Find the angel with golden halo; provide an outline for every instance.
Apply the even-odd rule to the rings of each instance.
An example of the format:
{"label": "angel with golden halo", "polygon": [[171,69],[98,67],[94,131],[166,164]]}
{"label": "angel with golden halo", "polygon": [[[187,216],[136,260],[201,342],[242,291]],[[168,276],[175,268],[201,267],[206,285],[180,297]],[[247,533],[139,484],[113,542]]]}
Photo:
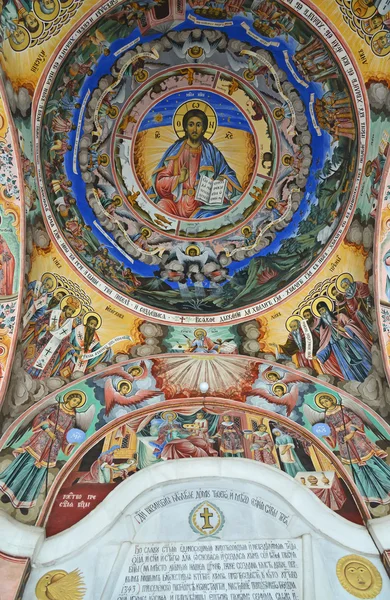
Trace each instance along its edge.
{"label": "angel with golden halo", "polygon": [[[256,397],[261,398],[272,404],[286,407],[286,416],[289,417],[298,402],[299,396],[299,387],[293,384],[289,392],[287,385],[281,381],[272,385],[272,391],[268,392],[265,388],[256,388],[246,393],[247,398],[250,397]],[[300,379],[292,376],[294,381]]]}
{"label": "angel with golden halo", "polygon": [[130,377],[122,379],[118,383],[114,384],[112,378],[108,377],[105,383],[104,391],[105,409],[105,415],[108,417],[116,404],[122,407],[131,407],[135,408],[138,403],[154,398],[163,394],[158,390],[145,390],[141,389],[134,393],[133,391],[133,386]]}
{"label": "angel with golden halo", "polygon": [[265,383],[271,386],[277,383],[282,384],[288,385],[292,383],[304,382],[304,378],[300,374],[296,373],[292,373],[285,371],[282,374],[278,371],[271,365],[261,372],[261,376]]}
{"label": "angel with golden halo", "polygon": [[378,504],[390,504],[390,467],[386,462],[387,453],[371,440],[368,434],[369,430],[377,437],[384,439],[384,436],[360,405],[355,401],[346,397],[341,402],[332,394],[325,392],[320,392],[315,397],[315,403],[320,410],[316,410],[305,404],[303,408],[305,417],[311,425],[322,422],[329,426],[331,432],[324,439],[332,449],[339,451],[341,462],[352,469],[353,478],[360,492],[366,501]]}
{"label": "angel with golden halo", "polygon": [[80,390],[70,390],[64,396],[61,402],[54,398],[46,399],[43,405],[35,406],[7,443],[11,446],[22,439],[27,432],[31,429],[31,434],[23,444],[13,450],[15,458],[0,475],[0,482],[1,502],[10,503],[24,514],[34,507],[42,488],[47,480],[48,469],[55,467],[60,450],[68,457],[75,447],[75,443],[68,440],[68,434],[73,428],[86,432],[90,426],[95,414],[95,406],[90,406],[86,411],[80,411],[87,401],[86,394]]}
{"label": "angel with golden halo", "polygon": [[[111,367],[109,372],[109,376],[112,377],[116,376],[123,380],[126,380],[132,383],[136,381],[143,380],[148,377],[149,373],[147,366],[144,360],[142,360],[137,364],[132,363],[123,365],[116,365],[115,367]],[[107,375],[103,375],[102,379],[108,376]]]}

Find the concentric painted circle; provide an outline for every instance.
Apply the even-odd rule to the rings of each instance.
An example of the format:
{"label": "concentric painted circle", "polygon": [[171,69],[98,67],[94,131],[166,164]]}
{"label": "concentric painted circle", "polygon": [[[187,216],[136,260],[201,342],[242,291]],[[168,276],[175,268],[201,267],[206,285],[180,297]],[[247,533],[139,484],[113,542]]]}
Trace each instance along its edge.
{"label": "concentric painted circle", "polygon": [[[163,18],[152,9],[122,21],[116,8],[88,30],[76,29],[47,73],[40,98],[35,107],[36,149],[42,206],[55,242],[69,261],[107,297],[137,313],[163,322],[214,323],[236,321],[257,315],[292,294],[305,284],[338,246],[352,216],[362,176],[367,135],[365,95],[353,62],[335,34],[309,4],[293,1],[290,8],[281,3],[277,21],[265,17],[255,2],[250,13],[239,10],[227,15],[222,28],[196,7]],[[85,54],[85,36],[98,31],[105,41],[97,49],[93,60]],[[315,16],[317,25],[316,31],[310,26]]]}
{"label": "concentric painted circle", "polygon": [[[255,95],[243,84],[241,106],[229,96],[224,80],[225,72],[209,67],[205,76],[205,69],[193,67],[194,77],[199,76],[199,82],[213,74],[214,90],[209,90],[204,87],[188,87],[179,92],[175,90],[176,71],[169,71],[150,80],[135,97],[130,99],[119,118],[113,139],[114,177],[125,202],[145,224],[175,238],[194,239],[226,235],[228,231],[242,226],[242,212],[249,216],[265,204],[273,177],[278,153],[277,134],[271,118],[259,95]],[[183,127],[183,121],[192,123],[188,115],[195,115],[195,119],[205,120],[204,140],[197,149],[187,146],[188,136]],[[225,193],[217,196],[214,205],[209,203],[209,189],[204,185],[201,199],[196,193],[202,176],[221,182],[220,189],[225,182]],[[178,181],[181,167],[191,157],[195,164],[193,176],[182,183]],[[262,191],[261,198],[253,193],[253,184]],[[218,162],[219,173],[214,169],[213,162]],[[134,198],[134,189],[141,192]],[[202,156],[201,146],[207,146]],[[164,92],[161,96],[155,88]]]}

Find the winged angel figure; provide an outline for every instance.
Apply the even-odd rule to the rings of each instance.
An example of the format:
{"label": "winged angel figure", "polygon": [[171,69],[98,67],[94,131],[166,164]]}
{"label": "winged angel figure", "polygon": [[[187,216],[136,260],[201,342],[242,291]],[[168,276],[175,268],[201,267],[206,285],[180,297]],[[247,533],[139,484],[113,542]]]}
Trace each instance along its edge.
{"label": "winged angel figure", "polygon": [[190,32],[184,42],[180,42],[176,39],[173,34],[167,36],[172,45],[172,49],[179,58],[184,58],[191,63],[201,63],[212,56],[223,39],[223,36],[218,36],[214,41],[209,41],[204,31],[195,30]]}
{"label": "winged angel figure", "polygon": [[265,383],[271,386],[271,391],[263,388],[255,388],[246,394],[247,397],[251,396],[262,398],[269,403],[286,407],[286,415],[288,418],[298,402],[299,396],[299,389],[297,385],[292,385],[290,390],[288,389],[288,385],[304,381],[301,376],[285,372],[282,376],[270,366],[262,372],[261,376]]}
{"label": "winged angel figure", "polygon": [[264,389],[258,388],[259,389],[254,389],[247,393],[246,396],[257,397],[262,398],[272,404],[286,407],[286,415],[288,418],[298,402],[299,396],[299,388],[295,384],[289,392],[285,383],[278,383],[273,385],[271,393]]}
{"label": "winged angel figure", "polygon": [[386,439],[383,434],[357,403],[351,399],[344,398],[342,403],[338,403],[336,397],[330,393],[321,392],[315,396],[315,403],[322,411],[314,410],[306,404],[303,409],[305,417],[311,425],[322,422],[329,426],[331,432],[324,438],[332,449],[338,449],[342,463],[350,467],[355,482],[365,501],[378,504],[390,504],[390,466],[384,461],[388,454],[370,439],[369,432],[375,435],[377,439]]}
{"label": "winged angel figure", "polygon": [[[13,435],[9,441],[8,446],[16,444],[31,430],[30,434],[21,446],[12,450],[15,458],[12,462],[0,475],[0,491],[3,495],[0,500],[4,503],[11,502],[14,507],[21,510],[22,514],[27,514],[29,509],[35,505],[44,483],[47,479],[49,469],[55,467],[60,451],[68,457],[75,447],[78,434],[82,442],[84,437],[80,432],[86,432],[92,423],[95,413],[95,407],[91,406],[81,413],[80,409],[87,401],[85,393],[79,390],[71,390],[64,395],[62,402],[53,397],[43,404],[33,408],[22,425]],[[72,429],[74,435],[69,435]]]}
{"label": "winged angel figure", "polygon": [[230,67],[236,72],[243,71],[244,78],[250,81],[258,88],[258,83],[257,76],[261,75],[263,76],[267,76],[269,71],[267,66],[261,63],[260,64],[260,59],[256,61],[257,60],[250,56],[246,56],[238,55],[231,51],[228,47],[226,54]]}
{"label": "winged angel figure", "polygon": [[163,393],[158,390],[147,390],[141,389],[134,393],[132,392],[134,382],[147,377],[148,373],[145,362],[142,360],[139,366],[134,366],[127,370],[121,367],[110,372],[110,377],[106,380],[104,389],[105,407],[105,415],[108,416],[116,404],[123,407],[130,407],[142,402],[159,396]]}

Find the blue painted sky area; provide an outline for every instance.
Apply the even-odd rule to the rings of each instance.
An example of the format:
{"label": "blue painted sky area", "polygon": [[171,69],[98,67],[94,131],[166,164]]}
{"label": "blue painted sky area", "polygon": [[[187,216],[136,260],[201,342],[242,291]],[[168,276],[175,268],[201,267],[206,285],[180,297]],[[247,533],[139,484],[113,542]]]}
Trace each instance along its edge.
{"label": "blue painted sky area", "polygon": [[[277,63],[285,72],[289,80],[298,91],[306,107],[306,114],[312,139],[311,147],[313,159],[305,195],[300,206],[289,225],[283,231],[278,233],[277,239],[269,246],[257,254],[263,256],[277,251],[282,241],[294,235],[300,221],[308,214],[311,205],[317,202],[315,192],[317,184],[314,175],[317,170],[322,168],[330,150],[331,137],[323,131],[319,138],[312,124],[309,112],[309,97],[313,92],[316,98],[323,95],[322,85],[310,83],[307,88],[298,83],[288,69],[283,53],[286,49],[290,57],[294,56],[296,41],[282,38],[272,38],[280,44],[278,48],[272,47],[272,51]],[[72,182],[72,188],[85,221],[90,224],[97,239],[110,250],[110,254],[140,275],[153,276],[156,267],[147,265],[137,260],[132,264],[93,226],[95,216],[86,199],[85,185],[80,174],[74,174],[72,164],[73,150],[65,155],[65,165],[67,176]],[[247,131],[251,131],[248,123],[243,115],[232,102],[214,93],[201,90],[204,95],[203,100],[210,103],[218,112],[218,125],[223,126],[236,127]],[[115,52],[141,35],[136,27],[127,38],[117,40],[111,44],[109,56],[102,55],[94,69],[93,74],[86,79],[80,92],[80,104],[88,90],[93,91],[104,74],[109,73],[112,66],[117,59]],[[142,124],[141,130],[162,125],[171,125],[174,113],[180,104],[189,99],[184,92],[178,92],[161,101],[148,113]],[[252,23],[250,19],[239,16],[234,25],[225,29],[229,37],[246,41],[253,45],[254,41],[246,35],[242,22]],[[247,259],[238,263],[232,263],[229,268],[230,275],[246,266],[251,260]],[[199,28],[205,28],[187,20],[175,29],[180,30]],[[142,37],[143,42],[152,41],[162,35],[158,34]],[[71,145],[74,146],[76,131],[72,131],[69,136]],[[80,110],[75,110],[73,121],[77,125]],[[163,117],[163,122],[156,122],[155,118],[158,113]],[[173,283],[169,283],[173,288],[178,287]],[[257,46],[262,47],[261,43],[256,42]]]}
{"label": "blue painted sky area", "polygon": [[252,133],[252,130],[244,114],[239,110],[235,104],[226,98],[214,92],[208,92],[203,89],[199,90],[194,89],[190,91],[183,91],[172,94],[160,101],[147,113],[142,121],[139,131],[143,131],[160,126],[172,126],[175,112],[185,103],[197,100],[208,103],[214,110],[217,116],[217,123],[219,127],[227,127],[233,129],[238,129]]}
{"label": "blue painted sky area", "polygon": [[[70,132],[69,137],[69,144],[72,145],[72,150],[65,155],[64,163],[67,176],[72,183],[72,189],[74,194],[77,199],[77,204],[82,214],[84,219],[92,228],[92,232],[101,244],[109,248],[110,255],[139,274],[149,277],[153,276],[156,267],[152,265],[148,265],[136,260],[132,263],[116,248],[110,244],[109,240],[97,229],[93,222],[96,218],[93,211],[88,203],[86,199],[86,186],[80,174],[80,167],[77,168],[78,174],[73,174],[73,152],[76,136],[76,130]],[[116,40],[110,44],[110,54],[107,56],[102,54],[94,67],[93,74],[85,79],[79,93],[81,105],[88,90],[92,91],[97,87],[102,76],[111,72],[111,68],[118,59],[114,53],[142,35],[137,26],[128,37]],[[80,113],[80,108],[73,111],[73,122],[77,125]],[[161,37],[161,34],[154,35],[142,38],[145,42]],[[83,132],[83,123],[80,131]]]}

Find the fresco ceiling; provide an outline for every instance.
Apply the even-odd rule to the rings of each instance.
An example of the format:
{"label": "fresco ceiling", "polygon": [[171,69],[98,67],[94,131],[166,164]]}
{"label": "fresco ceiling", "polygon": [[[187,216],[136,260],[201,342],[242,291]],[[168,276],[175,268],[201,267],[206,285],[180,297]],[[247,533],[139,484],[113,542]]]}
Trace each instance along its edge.
{"label": "fresco ceiling", "polygon": [[[286,12],[283,18],[288,21],[279,40],[254,48],[253,42],[267,32],[274,40],[281,25],[265,25],[257,16],[267,17],[268,6],[260,4],[257,11],[218,29],[206,29],[197,8],[171,30],[160,34],[155,28],[143,27],[141,41],[136,19],[118,29],[123,20],[120,9],[103,26],[98,22],[75,42],[71,51],[48,72],[42,93],[35,104],[37,173],[46,222],[59,243],[67,246],[66,256],[100,291],[140,314],[149,314],[166,323],[186,317],[185,322],[194,323],[199,315],[214,315],[212,322],[243,319],[246,309],[255,315],[301,288],[336,248],[351,219],[361,185],[366,151],[367,117],[361,79],[345,51],[334,56],[301,16]],[[201,145],[198,132],[186,130],[192,118],[204,120]],[[185,140],[192,142],[194,169],[183,171],[188,160]],[[328,29],[322,37],[337,46],[337,37]],[[102,245],[107,248],[102,256],[95,255]]]}
{"label": "fresco ceiling", "polygon": [[[2,421],[0,445],[0,508],[19,522],[47,527],[47,535],[55,535],[81,520],[115,488],[137,471],[163,460],[211,456],[248,458],[278,468],[312,490],[328,508],[357,525],[387,516],[390,510],[390,203],[389,147],[390,123],[390,3],[364,0],[301,1],[294,0],[154,1],[2,0],[1,11],[0,162],[0,394]],[[88,506],[80,505],[89,494],[95,498]],[[289,462],[279,448],[290,447]]]}

